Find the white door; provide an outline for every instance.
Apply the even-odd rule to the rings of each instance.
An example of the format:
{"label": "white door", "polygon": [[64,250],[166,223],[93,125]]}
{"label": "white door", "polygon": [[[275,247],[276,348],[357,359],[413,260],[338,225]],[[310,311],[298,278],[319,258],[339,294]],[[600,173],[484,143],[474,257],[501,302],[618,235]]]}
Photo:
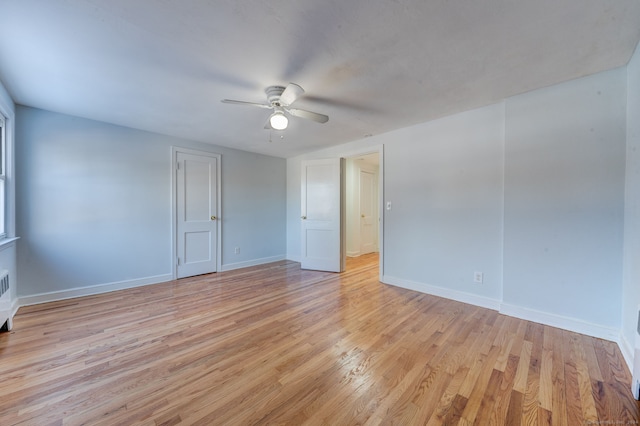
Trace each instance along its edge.
{"label": "white door", "polygon": [[302,242],[301,265],[302,269],[309,269],[334,272],[340,272],[344,270],[345,259],[344,255],[343,220],[344,175],[345,159],[334,159],[302,161],[301,214],[301,238]]}
{"label": "white door", "polygon": [[360,251],[361,254],[371,253],[377,251],[377,225],[376,221],[377,197],[376,181],[375,174],[361,169],[360,174],[360,240],[361,244]]}
{"label": "white door", "polygon": [[178,260],[177,273],[178,278],[208,273],[217,272],[218,208],[218,184],[217,180],[218,172],[218,158],[213,156],[198,155],[181,152],[177,152],[176,198],[177,240],[176,248]]}

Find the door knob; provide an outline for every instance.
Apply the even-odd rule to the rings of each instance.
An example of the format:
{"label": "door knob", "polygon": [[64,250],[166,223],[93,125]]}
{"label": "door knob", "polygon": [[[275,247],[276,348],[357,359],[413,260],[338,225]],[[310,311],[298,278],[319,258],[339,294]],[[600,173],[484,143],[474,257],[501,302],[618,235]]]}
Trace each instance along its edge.
{"label": "door knob", "polygon": [[211,220],[215,220],[218,218],[214,215],[212,215],[211,218]]}
{"label": "door knob", "polygon": [[360,215],[362,216],[360,217],[365,218],[365,215],[363,214]]}
{"label": "door knob", "polygon": [[301,219],[306,220],[307,217],[305,216],[301,216]]}

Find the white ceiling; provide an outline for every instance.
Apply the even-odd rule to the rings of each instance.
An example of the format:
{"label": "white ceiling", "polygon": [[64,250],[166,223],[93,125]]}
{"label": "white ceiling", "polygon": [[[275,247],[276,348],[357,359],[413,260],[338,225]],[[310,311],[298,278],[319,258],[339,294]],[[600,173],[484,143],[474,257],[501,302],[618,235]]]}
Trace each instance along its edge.
{"label": "white ceiling", "polygon": [[[0,0],[0,77],[16,103],[161,133],[281,157],[289,157],[492,103],[510,96],[626,64],[640,38],[640,2],[636,0],[289,0]],[[220,103],[225,98],[264,103],[266,86],[296,82],[308,91],[294,106],[330,115],[325,125],[293,117],[289,129],[276,133],[263,129],[269,110]]]}

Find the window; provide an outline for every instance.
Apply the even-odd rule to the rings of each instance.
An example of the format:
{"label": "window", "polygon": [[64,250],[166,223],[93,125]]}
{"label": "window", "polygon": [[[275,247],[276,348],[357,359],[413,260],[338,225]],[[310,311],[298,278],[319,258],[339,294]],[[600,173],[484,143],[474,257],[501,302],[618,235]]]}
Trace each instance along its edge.
{"label": "window", "polygon": [[0,116],[0,239],[5,238],[6,236],[6,226],[5,222],[6,212],[6,163],[5,158],[6,148],[5,137],[6,133],[5,128],[5,121],[4,117]]}

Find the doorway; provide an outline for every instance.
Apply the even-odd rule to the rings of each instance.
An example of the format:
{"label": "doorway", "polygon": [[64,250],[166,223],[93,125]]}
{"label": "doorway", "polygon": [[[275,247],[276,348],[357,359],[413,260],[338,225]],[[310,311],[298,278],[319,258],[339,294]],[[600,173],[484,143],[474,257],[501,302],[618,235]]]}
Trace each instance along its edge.
{"label": "doorway", "polygon": [[381,235],[381,187],[380,152],[374,152],[346,158],[346,183],[345,187],[346,195],[345,205],[346,227],[345,233],[346,241],[347,268],[354,263],[354,259],[365,256],[369,259],[379,256]]}
{"label": "doorway", "polygon": [[[324,159],[302,160],[301,166],[301,268],[333,272],[344,272],[347,268],[348,259],[375,255],[381,280],[384,274],[383,215],[382,205],[383,195],[383,147],[381,145],[363,152],[357,151],[344,156]],[[350,172],[347,172],[347,162],[351,163]],[[347,248],[348,242],[352,243],[351,248]]]}

